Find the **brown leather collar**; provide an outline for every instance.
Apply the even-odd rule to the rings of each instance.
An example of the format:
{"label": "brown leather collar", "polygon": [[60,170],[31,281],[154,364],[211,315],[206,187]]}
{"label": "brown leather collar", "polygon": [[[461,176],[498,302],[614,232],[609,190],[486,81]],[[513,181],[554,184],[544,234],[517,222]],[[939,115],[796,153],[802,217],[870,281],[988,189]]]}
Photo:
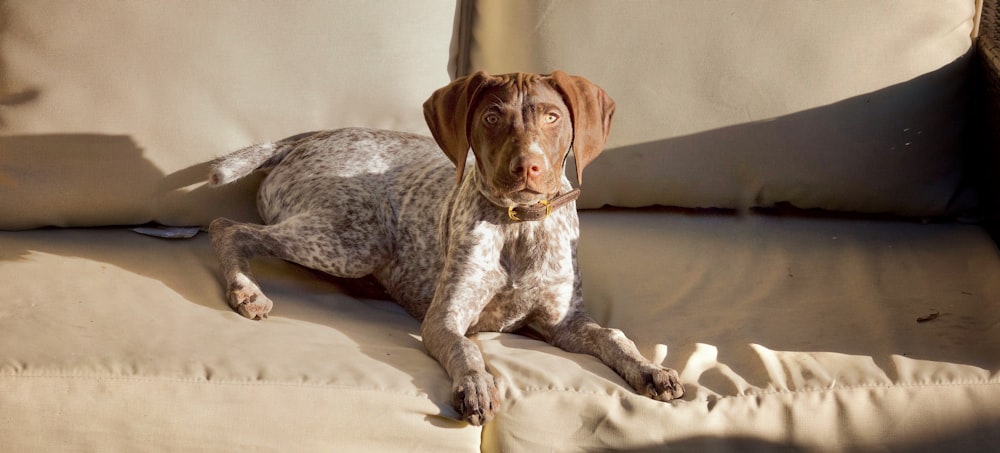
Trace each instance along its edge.
{"label": "brown leather collar", "polygon": [[542,200],[534,205],[522,206],[513,206],[508,209],[508,215],[511,220],[519,222],[522,221],[537,221],[546,218],[551,212],[551,211],[577,199],[580,195],[580,189],[574,189],[549,200]]}

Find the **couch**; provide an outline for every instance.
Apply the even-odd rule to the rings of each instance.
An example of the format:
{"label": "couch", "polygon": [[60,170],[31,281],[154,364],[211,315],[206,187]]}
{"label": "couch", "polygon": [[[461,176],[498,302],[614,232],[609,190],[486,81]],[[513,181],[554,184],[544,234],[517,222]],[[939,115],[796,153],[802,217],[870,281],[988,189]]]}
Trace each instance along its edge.
{"label": "couch", "polygon": [[[632,2],[501,0],[205,2],[5,0],[0,7],[0,451],[747,451],[997,451],[1000,447],[1000,258],[996,242],[1000,66],[996,0],[698,1]],[[580,260],[587,309],[602,324],[624,330],[647,357],[678,370],[688,393],[668,404],[636,395],[615,373],[592,357],[571,354],[519,334],[475,335],[502,393],[503,410],[483,428],[462,424],[450,404],[450,379],[421,345],[419,324],[364,281],[340,280],[281,261],[257,259],[254,271],[276,306],[266,322],[249,321],[229,309],[205,227],[216,216],[254,222],[257,176],[214,191],[204,185],[209,161],[238,147],[312,130],[358,125],[427,133],[420,106],[433,90],[480,68],[495,73],[564,70],[600,84],[619,105],[606,152],[587,168],[582,188]]]}

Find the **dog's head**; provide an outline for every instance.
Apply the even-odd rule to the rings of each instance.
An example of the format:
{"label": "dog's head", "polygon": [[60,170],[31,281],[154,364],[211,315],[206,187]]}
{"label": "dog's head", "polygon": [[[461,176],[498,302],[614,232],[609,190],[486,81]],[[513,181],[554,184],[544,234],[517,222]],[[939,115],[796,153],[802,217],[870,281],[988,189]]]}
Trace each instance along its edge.
{"label": "dog's head", "polygon": [[441,148],[457,167],[458,180],[461,181],[469,148],[474,152],[477,167],[485,186],[480,189],[496,204],[506,206],[533,204],[558,192],[561,188],[565,161],[571,148],[575,157],[578,182],[582,182],[582,170],[602,151],[610,130],[610,122],[615,109],[614,101],[599,87],[584,78],[557,71],[549,75],[517,73],[495,76],[482,72],[458,79],[435,92],[424,104],[424,114],[432,134]]}

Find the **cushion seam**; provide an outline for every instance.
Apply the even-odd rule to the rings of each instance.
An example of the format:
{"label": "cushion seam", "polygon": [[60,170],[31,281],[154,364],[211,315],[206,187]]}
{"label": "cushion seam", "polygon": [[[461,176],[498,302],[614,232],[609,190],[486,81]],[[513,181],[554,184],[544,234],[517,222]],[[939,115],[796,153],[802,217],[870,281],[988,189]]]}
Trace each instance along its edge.
{"label": "cushion seam", "polygon": [[0,373],[0,380],[9,378],[20,379],[63,379],[67,380],[80,379],[87,379],[97,381],[143,382],[154,383],[158,382],[192,384],[208,384],[226,386],[263,386],[309,388],[333,390],[355,390],[368,392],[383,393],[429,399],[429,394],[425,392],[409,392],[384,388],[370,387],[361,387],[339,384],[276,381],[266,380],[249,380],[245,381],[230,379],[192,378],[145,376],[111,375],[93,374],[30,374],[22,373],[16,374]]}
{"label": "cushion seam", "polygon": [[[715,402],[726,399],[737,399],[779,395],[812,394],[837,391],[882,390],[933,387],[983,387],[1000,385],[1000,381],[991,379],[984,381],[924,382],[885,384],[839,386],[827,388],[806,388],[794,390],[770,390],[750,391],[744,394],[711,396],[709,398],[693,400],[674,400],[679,403]],[[522,394],[539,393],[572,393],[584,395],[601,396],[616,398],[633,398],[647,400],[651,398],[634,393],[626,393],[614,394],[603,392],[568,388],[522,387],[516,390]]]}

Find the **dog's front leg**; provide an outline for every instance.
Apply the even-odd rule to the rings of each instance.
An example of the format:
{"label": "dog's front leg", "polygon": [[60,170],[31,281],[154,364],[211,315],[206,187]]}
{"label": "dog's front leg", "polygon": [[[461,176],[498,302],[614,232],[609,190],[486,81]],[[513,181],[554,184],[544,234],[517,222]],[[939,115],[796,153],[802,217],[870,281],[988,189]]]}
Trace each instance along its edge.
{"label": "dog's front leg", "polygon": [[638,350],[634,342],[625,336],[621,330],[602,327],[582,311],[582,301],[574,304],[575,309],[555,328],[551,340],[554,345],[570,352],[583,353],[597,357],[623,377],[638,393],[662,401],[669,401],[683,396],[684,391],[676,371],[658,365],[644,358]]}
{"label": "dog's front leg", "polygon": [[473,241],[466,247],[450,251],[448,260],[439,279],[434,298],[425,315],[422,324],[423,341],[430,355],[439,361],[453,380],[453,405],[466,421],[474,425],[482,425],[491,419],[499,407],[499,397],[493,377],[487,371],[481,351],[466,335],[478,319],[483,307],[495,296],[503,275],[494,267],[498,261],[499,246],[488,241]]}
{"label": "dog's front leg", "polygon": [[488,373],[480,350],[470,339],[459,333],[452,327],[443,328],[435,323],[440,319],[428,317],[423,324],[423,341],[430,354],[442,364],[453,381],[452,391],[454,407],[468,423],[478,426],[490,421],[499,408],[499,395],[492,375]]}

